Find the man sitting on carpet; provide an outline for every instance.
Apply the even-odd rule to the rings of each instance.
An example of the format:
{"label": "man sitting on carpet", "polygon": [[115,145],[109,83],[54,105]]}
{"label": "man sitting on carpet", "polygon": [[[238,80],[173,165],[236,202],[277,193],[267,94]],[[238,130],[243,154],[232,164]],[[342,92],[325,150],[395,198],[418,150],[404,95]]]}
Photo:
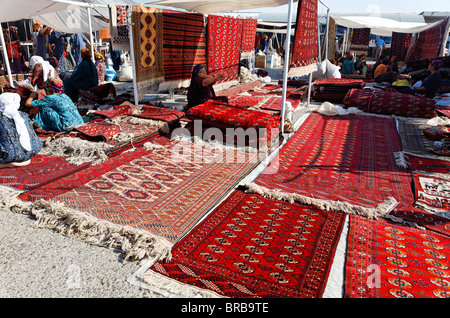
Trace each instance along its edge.
{"label": "man sitting on carpet", "polygon": [[215,76],[208,75],[205,69],[202,64],[197,64],[193,69],[191,80],[187,95],[188,107],[189,108],[193,107],[200,104],[205,103],[207,100],[212,99],[228,103],[228,97],[224,96],[216,96],[213,86],[214,83],[223,79],[224,78],[222,74]]}

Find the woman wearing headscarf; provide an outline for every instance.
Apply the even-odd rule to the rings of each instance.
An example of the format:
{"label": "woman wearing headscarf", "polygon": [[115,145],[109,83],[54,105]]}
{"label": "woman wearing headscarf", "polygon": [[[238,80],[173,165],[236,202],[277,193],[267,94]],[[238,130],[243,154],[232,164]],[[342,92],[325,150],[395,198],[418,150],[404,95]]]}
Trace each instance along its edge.
{"label": "woman wearing headscarf", "polygon": [[78,66],[71,76],[64,79],[64,90],[66,94],[70,97],[73,102],[77,102],[79,97],[79,90],[87,90],[93,87],[98,86],[98,76],[96,67],[92,60],[92,56],[89,49],[81,49],[82,62]]}
{"label": "woman wearing headscarf", "polygon": [[228,98],[225,96],[216,96],[213,86],[214,83],[224,78],[222,74],[215,76],[208,75],[205,69],[202,64],[197,64],[193,69],[190,86],[189,86],[187,95],[188,107],[189,108],[203,103],[210,99],[218,100],[223,102],[228,103]]}
{"label": "woman wearing headscarf", "polygon": [[37,136],[33,128],[33,125],[27,114],[19,111],[20,103],[21,98],[19,94],[7,92],[0,95],[0,168],[20,166],[30,163],[30,159],[36,155],[42,149],[42,142]]}
{"label": "woman wearing headscarf", "polygon": [[34,88],[38,90],[40,89],[44,89],[44,85],[47,80],[51,77],[55,77],[56,73],[54,68],[48,61],[44,61],[44,59],[40,56],[35,55],[30,58],[29,65],[32,72],[31,80],[31,84]]}
{"label": "woman wearing headscarf", "polygon": [[49,78],[45,84],[45,89],[47,96],[36,101],[37,92],[33,92],[27,100],[25,104],[28,107],[36,107],[39,109],[33,119],[34,123],[42,129],[46,131],[54,131],[58,132],[67,130],[68,127],[72,127],[80,125],[84,123],[83,119],[78,111],[76,106],[68,96],[63,93],[63,84],[61,79],[57,78]]}
{"label": "woman wearing headscarf", "polygon": [[423,82],[419,82],[414,85],[413,88],[404,88],[398,92],[412,95],[423,95],[429,98],[434,98],[436,95],[441,85],[442,78],[438,68],[443,67],[444,63],[442,60],[436,59],[429,64],[429,68],[430,74]]}
{"label": "woman wearing headscarf", "polygon": [[95,56],[95,61],[96,59],[95,65],[97,70],[98,78],[98,82],[101,83],[101,82],[105,81],[106,72],[106,68],[105,59],[102,54],[98,53],[96,53]]}

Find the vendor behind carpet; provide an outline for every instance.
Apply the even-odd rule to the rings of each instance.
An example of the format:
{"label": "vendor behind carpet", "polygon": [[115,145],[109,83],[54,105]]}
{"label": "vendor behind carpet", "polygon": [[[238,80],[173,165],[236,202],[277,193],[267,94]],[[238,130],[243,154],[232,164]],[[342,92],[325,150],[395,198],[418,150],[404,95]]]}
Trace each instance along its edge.
{"label": "vendor behind carpet", "polygon": [[92,56],[90,50],[86,48],[81,50],[82,62],[78,66],[71,76],[64,79],[64,90],[66,95],[70,97],[73,102],[77,102],[79,98],[79,90],[87,90],[98,85],[98,76],[96,67],[92,60]]}
{"label": "vendor behind carpet", "polygon": [[188,108],[204,103],[208,100],[212,99],[228,103],[228,98],[225,96],[216,96],[213,86],[215,82],[224,79],[222,74],[215,76],[208,75],[205,69],[202,64],[197,64],[193,69],[190,86],[187,94]]}
{"label": "vendor behind carpet", "polygon": [[19,94],[7,92],[0,95],[0,168],[7,168],[26,165],[30,163],[30,159],[36,155],[42,149],[42,142],[37,136],[33,128],[33,125],[27,114],[19,111],[20,103],[21,98]]}
{"label": "vendor behind carpet", "polygon": [[67,95],[63,93],[63,84],[60,78],[49,78],[45,84],[45,88],[47,96],[38,100],[33,100],[37,98],[37,93],[33,92],[27,100],[25,104],[28,107],[38,107],[38,111],[33,119],[34,123],[42,129],[46,131],[57,131],[55,132],[65,131],[68,127],[77,126],[83,124],[84,122],[75,105]]}
{"label": "vendor behind carpet", "polygon": [[429,98],[434,98],[441,85],[442,78],[440,73],[438,69],[444,65],[443,60],[433,60],[429,65],[429,71],[432,73],[421,83],[417,83],[411,88],[406,88],[399,91],[401,93],[415,95],[423,95]]}

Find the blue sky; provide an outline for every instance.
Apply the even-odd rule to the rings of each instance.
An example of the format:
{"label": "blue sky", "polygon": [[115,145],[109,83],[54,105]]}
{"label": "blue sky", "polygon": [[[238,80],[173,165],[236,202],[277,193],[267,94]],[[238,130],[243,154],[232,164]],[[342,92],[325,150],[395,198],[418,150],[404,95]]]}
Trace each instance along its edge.
{"label": "blue sky", "polygon": [[[418,14],[424,11],[446,11],[450,12],[450,0],[373,0],[321,0],[324,4],[330,8],[330,12],[341,13],[364,13],[373,14],[378,12],[383,13],[413,13]],[[282,7],[261,9],[271,11],[278,10],[286,12],[288,6],[280,6]],[[321,5],[319,9],[323,8]]]}

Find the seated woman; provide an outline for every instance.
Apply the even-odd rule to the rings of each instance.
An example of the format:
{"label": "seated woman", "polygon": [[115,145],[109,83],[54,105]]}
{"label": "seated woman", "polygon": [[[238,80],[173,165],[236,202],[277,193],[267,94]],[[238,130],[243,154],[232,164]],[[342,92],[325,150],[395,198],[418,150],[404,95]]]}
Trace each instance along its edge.
{"label": "seated woman", "polygon": [[37,96],[37,92],[33,92],[27,100],[25,104],[28,107],[38,107],[38,110],[33,119],[34,123],[42,129],[46,131],[54,131],[58,132],[65,131],[68,127],[77,126],[83,124],[84,122],[74,103],[72,101],[67,95],[63,93],[63,84],[60,78],[50,78],[45,84],[45,89],[47,96],[38,100],[34,100]]}
{"label": "seated woman", "polygon": [[39,90],[44,88],[44,84],[47,79],[56,75],[54,67],[47,61],[44,61],[42,57],[36,55],[31,57],[29,63],[30,69],[32,72],[31,82],[32,86]]}
{"label": "seated woman", "polygon": [[355,68],[355,65],[353,60],[353,56],[349,53],[347,54],[342,66],[342,74],[345,75],[357,74],[357,72]]}
{"label": "seated woman", "polygon": [[359,74],[363,74],[365,68],[367,71],[366,54],[361,54],[357,59],[355,63],[355,68],[358,72]]}
{"label": "seated woman", "polygon": [[27,114],[19,111],[20,103],[21,98],[19,94],[7,92],[0,95],[0,168],[7,168],[26,165],[30,163],[30,159],[36,155],[42,149],[42,142],[38,137],[33,129],[33,125]]}
{"label": "seated woman", "polygon": [[413,88],[406,88],[398,91],[401,93],[415,95],[423,95],[429,98],[434,98],[441,85],[442,78],[439,69],[444,64],[442,60],[433,60],[429,65],[429,70],[431,73],[421,84],[419,81],[419,85],[414,85]]}
{"label": "seated woman", "polygon": [[73,102],[77,102],[79,97],[79,93],[80,89],[87,90],[93,87],[98,85],[98,76],[96,67],[92,60],[91,53],[89,49],[82,49],[81,52],[82,62],[78,66],[71,76],[64,79],[64,90],[66,95],[70,97]]}
{"label": "seated woman", "polygon": [[220,74],[215,77],[207,74],[206,70],[201,64],[197,64],[194,68],[192,73],[191,82],[187,94],[188,108],[204,103],[208,100],[212,99],[228,103],[228,98],[225,96],[216,96],[213,86],[215,82],[223,79],[223,75]]}
{"label": "seated woman", "polygon": [[374,72],[374,79],[376,83],[387,83],[391,84],[397,80],[397,75],[396,73],[391,71],[389,66],[390,60],[386,58],[385,58],[381,64],[377,66],[377,67]]}

